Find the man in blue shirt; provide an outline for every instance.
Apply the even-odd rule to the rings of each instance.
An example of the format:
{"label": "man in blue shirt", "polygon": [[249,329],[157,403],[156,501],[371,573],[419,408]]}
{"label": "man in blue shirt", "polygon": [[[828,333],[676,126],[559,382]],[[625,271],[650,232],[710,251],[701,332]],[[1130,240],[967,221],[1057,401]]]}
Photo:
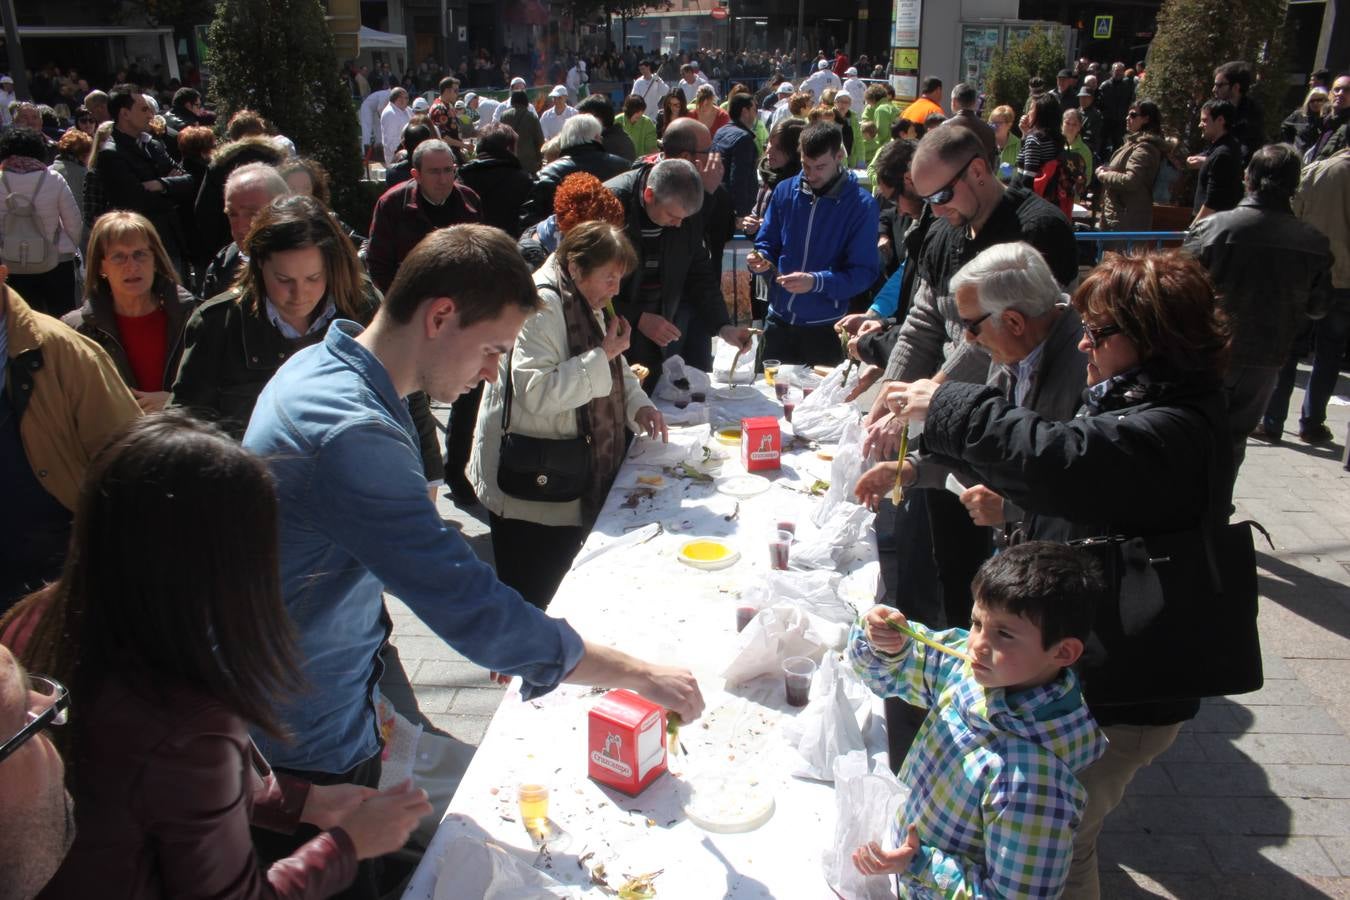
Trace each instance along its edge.
{"label": "man in blue shirt", "polygon": [[381,593],[386,589],[411,607],[436,633],[471,660],[501,675],[520,676],[524,699],[544,694],[562,681],[631,689],[691,720],[702,712],[703,700],[691,672],[656,666],[581,638],[565,621],[547,616],[500,582],[457,532],[446,527],[427,496],[416,433],[403,399],[417,390],[445,403],[496,375],[500,356],[511,351],[517,332],[539,304],[528,268],[507,235],[488,226],[462,225],[434,231],[406,257],[369,328],[339,319],[322,342],[295,355],[264,388],[243,443],[268,461],[277,480],[280,503],[281,578],[285,602],[296,627],[308,689],[282,706],[280,715],[294,739],[284,743],[254,735],[264,754],[278,767],[317,783],[347,782],[372,785],[378,780],[380,744],[374,706],[382,666],[378,654],[390,631]]}

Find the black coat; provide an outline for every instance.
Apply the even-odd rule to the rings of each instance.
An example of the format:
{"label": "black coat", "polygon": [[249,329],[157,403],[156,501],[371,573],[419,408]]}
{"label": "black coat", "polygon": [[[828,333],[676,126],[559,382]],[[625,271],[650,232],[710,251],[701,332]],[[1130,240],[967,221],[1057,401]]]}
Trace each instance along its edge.
{"label": "black coat", "polygon": [[[1022,531],[1026,539],[1059,541],[1102,535],[1148,536],[1222,524],[1228,519],[1234,473],[1225,396],[1219,378],[1195,374],[1165,385],[1150,399],[1109,403],[1095,415],[1088,406],[1069,422],[1056,422],[1008,402],[995,387],[955,382],[944,383],[935,393],[923,428],[922,447],[928,452],[974,471],[987,486],[1027,511]],[[1196,700],[1092,708],[1100,724],[1162,725],[1191,719],[1199,708]],[[1115,684],[1130,682],[1131,673],[1111,670],[1109,661],[1091,677]]]}
{"label": "black coat", "polygon": [[1193,207],[1193,212],[1198,212],[1202,206],[1207,206],[1212,210],[1221,211],[1234,209],[1243,197],[1243,177],[1242,146],[1233,134],[1227,132],[1211,145],[1206,152],[1206,159],[1199,171]]}
{"label": "black coat", "polygon": [[[100,149],[97,155],[98,179],[106,209],[127,210],[142,214],[153,224],[175,264],[179,265],[185,251],[185,244],[178,215],[179,205],[192,202],[190,194],[195,183],[191,175],[174,173],[177,168],[161,143],[152,139],[142,143],[114,128],[112,136]],[[144,187],[144,183],[156,180],[163,184],[164,190],[151,192]]]}
{"label": "black coat", "polygon": [[477,193],[481,200],[482,223],[500,228],[516,239],[521,233],[519,211],[528,198],[533,187],[533,180],[524,171],[518,159],[514,155],[508,154],[502,157],[480,157],[462,167],[459,172],[459,179]]}
{"label": "black coat", "polygon": [[253,137],[239,140],[220,148],[215,154],[199,189],[194,206],[194,214],[197,228],[192,247],[193,258],[198,268],[205,268],[215,254],[232,242],[229,224],[224,212],[224,195],[225,183],[230,173],[240,166],[253,162],[263,162],[275,167],[285,160],[286,153],[268,138]]}
{"label": "black coat", "polygon": [[566,149],[559,159],[541,169],[528,199],[521,205],[520,228],[535,224],[554,212],[553,201],[557,188],[566,177],[577,172],[586,172],[593,175],[603,182],[628,170],[631,164],[626,160],[607,152],[598,144],[593,142]]}

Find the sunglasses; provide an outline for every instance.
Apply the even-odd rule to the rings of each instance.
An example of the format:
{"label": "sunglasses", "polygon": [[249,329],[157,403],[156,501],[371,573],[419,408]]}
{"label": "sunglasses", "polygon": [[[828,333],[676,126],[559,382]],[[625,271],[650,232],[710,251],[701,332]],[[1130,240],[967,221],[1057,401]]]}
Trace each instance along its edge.
{"label": "sunglasses", "polygon": [[0,762],[15,752],[26,742],[48,726],[66,724],[69,704],[67,689],[54,679],[39,675],[29,675],[29,699],[25,725],[13,736],[0,745]]}
{"label": "sunglasses", "polygon": [[1084,326],[1084,332],[1090,347],[1093,349],[1098,349],[1106,338],[1123,332],[1119,325],[1110,324],[1098,327]]}
{"label": "sunglasses", "polygon": [[978,337],[980,333],[983,323],[991,317],[992,313],[987,312],[973,320],[959,319],[964,330],[970,333],[972,337]]}
{"label": "sunglasses", "polygon": [[977,157],[973,155],[963,164],[949,183],[937,191],[922,198],[928,203],[934,205],[942,205],[950,202],[954,195],[956,184],[961,180],[969,166]]}

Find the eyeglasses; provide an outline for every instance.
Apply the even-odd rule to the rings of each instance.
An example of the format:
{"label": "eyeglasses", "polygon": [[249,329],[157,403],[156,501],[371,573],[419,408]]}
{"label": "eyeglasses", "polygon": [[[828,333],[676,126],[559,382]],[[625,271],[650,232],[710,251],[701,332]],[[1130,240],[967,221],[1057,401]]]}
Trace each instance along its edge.
{"label": "eyeglasses", "polygon": [[1090,347],[1093,349],[1098,349],[1106,338],[1123,332],[1119,325],[1111,324],[1097,327],[1084,326],[1084,332]]}
{"label": "eyeglasses", "polygon": [[942,205],[950,202],[954,195],[956,185],[964,175],[969,166],[977,157],[973,155],[964,163],[947,185],[935,192],[922,198],[928,203],[934,205]]}
{"label": "eyeglasses", "polygon": [[969,332],[972,337],[978,337],[983,323],[991,317],[992,313],[987,312],[973,320],[960,319],[961,324],[965,331]]}
{"label": "eyeglasses", "polygon": [[143,249],[134,251],[130,254],[120,251],[110,254],[105,257],[107,261],[116,266],[123,266],[129,261],[134,261],[138,264],[144,264],[148,262],[153,258],[153,254],[148,250]]}
{"label": "eyeglasses", "polygon": [[65,724],[68,717],[68,693],[65,687],[53,679],[39,675],[28,675],[28,702],[25,725],[0,747],[0,762],[15,752],[27,741],[48,726]]}

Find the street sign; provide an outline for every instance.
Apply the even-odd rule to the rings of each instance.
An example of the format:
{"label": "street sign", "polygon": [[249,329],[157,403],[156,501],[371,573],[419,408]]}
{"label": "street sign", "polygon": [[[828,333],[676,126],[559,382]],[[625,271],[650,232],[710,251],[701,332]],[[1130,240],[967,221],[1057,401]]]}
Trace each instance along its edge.
{"label": "street sign", "polygon": [[710,12],[711,18],[718,20],[725,20],[728,16],[727,10],[723,8],[718,7],[712,9]]}
{"label": "street sign", "polygon": [[1113,15],[1100,15],[1094,17],[1093,35],[1093,39],[1109,39],[1112,33],[1113,19]]}
{"label": "street sign", "polygon": [[916,48],[901,48],[896,51],[895,56],[895,68],[905,70],[917,70],[919,67],[919,50]]}

